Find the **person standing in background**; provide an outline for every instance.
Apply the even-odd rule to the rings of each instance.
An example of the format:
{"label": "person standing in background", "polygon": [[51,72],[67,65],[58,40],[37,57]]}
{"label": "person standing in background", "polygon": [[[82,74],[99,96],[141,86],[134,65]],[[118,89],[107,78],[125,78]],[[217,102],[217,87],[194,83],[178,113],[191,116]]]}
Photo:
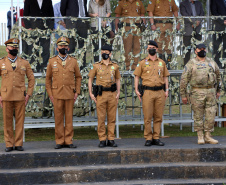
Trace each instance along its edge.
{"label": "person standing in background", "polygon": [[[55,32],[58,28],[59,29],[62,31],[66,30],[66,26],[65,21],[64,19],[56,18],[54,20],[55,24],[54,22],[54,26]],[[61,3],[60,2],[56,3],[53,7],[54,11],[54,17],[62,17],[60,10],[60,5]],[[55,38],[57,41],[60,37],[56,32],[55,34]],[[55,49],[55,55],[59,54],[58,53],[57,49]]]}
{"label": "person standing in background", "polygon": [[[135,19],[132,19],[132,20],[128,18],[123,20],[125,27],[125,32],[129,32],[129,30],[134,29],[132,25],[131,26],[131,21],[134,22],[136,31],[134,31],[129,34],[125,36],[123,36],[123,41],[125,53],[125,60],[126,70],[130,70],[130,63],[131,61],[130,52],[132,52],[134,57],[134,61],[131,67],[131,70],[135,70],[136,67],[138,63],[139,57],[135,56],[140,53],[141,48],[140,43],[141,36],[139,36],[139,35],[141,31],[141,22],[143,21],[144,25],[145,23],[145,19],[135,21]],[[144,16],[145,12],[145,8],[141,0],[123,0],[119,1],[118,5],[115,10],[116,17],[137,17]],[[120,20],[116,19],[115,24],[116,31],[118,31],[118,25],[119,21]]]}
{"label": "person standing in background", "polygon": [[[54,17],[54,13],[53,9],[52,0],[26,0],[24,3],[24,16],[39,17]],[[43,49],[41,55],[43,61],[40,65],[39,60],[36,67],[36,71],[39,72],[43,72],[44,69],[47,65],[50,55],[50,37],[45,37],[46,35],[42,36],[44,37],[38,38],[34,36],[33,37],[34,40],[38,40],[35,44],[42,47]],[[54,26],[54,20],[52,19],[47,19],[46,22],[41,19],[33,19],[27,20],[29,19],[24,19],[25,27],[30,30],[40,29],[41,31],[45,31],[49,29],[53,30]],[[37,52],[35,57],[39,57],[39,53]],[[30,62],[32,63],[34,62],[34,58],[32,58]],[[33,49],[33,46],[28,48]],[[32,52],[30,51],[27,53],[29,54]]]}
{"label": "person standing in background", "polygon": [[[155,40],[158,44],[159,48],[158,49],[159,54],[159,58],[163,59],[166,63],[167,64],[167,68],[170,69],[170,63],[172,59],[172,51],[171,47],[172,43],[172,36],[167,33],[172,33],[173,29],[173,20],[161,19],[155,19],[151,18],[150,20],[151,28],[152,30],[156,30],[159,27],[161,32],[159,37]],[[178,18],[178,8],[174,0],[150,0],[148,5],[147,10],[149,17],[153,17],[153,16],[160,17],[173,17],[173,15]],[[167,54],[167,58],[165,58],[164,50]],[[180,26],[178,23],[177,27],[178,31]]]}
{"label": "person standing in background", "polygon": [[[10,36],[12,27],[11,22],[12,24],[11,19],[11,6],[10,9],[7,13],[7,21],[8,35],[8,39],[10,39]],[[13,7],[13,16],[14,14],[13,20],[13,24],[17,23],[16,22],[15,11],[15,7]]]}
{"label": "person standing in background", "polygon": [[[111,13],[111,8],[110,1],[108,0],[91,0],[89,1],[89,5],[88,12],[90,17],[93,17],[97,19],[91,19],[91,26],[92,34],[97,34],[98,32],[98,17],[110,17]],[[93,40],[94,50],[95,55],[99,48],[99,40],[96,41],[98,42],[94,42]],[[106,28],[109,23],[105,20],[102,20],[101,25],[102,23],[102,28]],[[94,62],[98,62],[99,60],[99,54],[98,56],[94,56]],[[104,39],[102,39],[102,45],[105,45]]]}
{"label": "person standing in background", "polygon": [[[226,0],[211,0],[211,7],[210,5],[212,15],[215,16],[219,16],[219,18],[217,18],[214,20],[213,21],[213,30],[217,32],[222,32],[219,34],[217,33],[213,34],[213,47],[214,59],[215,61],[218,65],[221,70],[223,68],[220,58],[223,59],[223,58],[226,59],[226,18],[224,17],[222,20],[221,16],[225,16],[226,16]],[[219,50],[219,46],[223,43],[222,47],[223,46],[221,50]],[[224,69],[225,67],[226,63],[225,65],[224,63]]]}
{"label": "person standing in background", "polygon": [[184,67],[190,59],[191,49],[191,43],[196,44],[196,40],[201,41],[202,37],[201,33],[200,32],[202,25],[201,23],[202,19],[198,18],[194,18],[192,17],[199,16],[204,16],[204,11],[201,2],[192,0],[186,0],[180,3],[180,12],[182,16],[191,17],[190,19],[186,18],[184,20],[185,24],[184,27],[183,42],[184,44],[187,50],[188,50],[186,54],[185,53],[184,63]]}
{"label": "person standing in background", "polygon": [[[67,30],[68,29],[76,29],[76,34],[78,34],[78,47],[81,51],[83,49],[85,42],[84,40],[88,38],[87,37],[89,26],[89,21],[84,20],[86,19],[81,19],[84,18],[89,17],[87,9],[87,0],[61,0],[61,6],[60,8],[62,16],[69,16],[74,17],[81,18],[76,21],[71,21],[71,19],[66,19],[65,21]],[[70,43],[69,47],[70,49],[69,53],[74,53],[75,51],[76,42],[75,41],[75,37],[71,37],[73,38],[68,38],[70,39]],[[82,69],[83,68],[86,66],[86,52],[84,52],[83,61]]]}

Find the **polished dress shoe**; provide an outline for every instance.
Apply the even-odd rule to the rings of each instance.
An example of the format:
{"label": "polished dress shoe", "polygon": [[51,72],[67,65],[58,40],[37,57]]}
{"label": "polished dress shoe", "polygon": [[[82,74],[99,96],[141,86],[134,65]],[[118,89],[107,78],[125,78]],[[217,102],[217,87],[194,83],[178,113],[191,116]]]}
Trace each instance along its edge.
{"label": "polished dress shoe", "polygon": [[100,144],[97,146],[101,148],[106,147],[106,141],[100,141]]}
{"label": "polished dress shoe", "polygon": [[61,149],[63,146],[64,145],[56,144],[55,149]]}
{"label": "polished dress shoe", "polygon": [[24,151],[24,148],[21,146],[15,146],[15,150],[20,151]]}
{"label": "polished dress shoe", "polygon": [[152,145],[164,146],[165,144],[158,139],[153,139],[152,141]]}
{"label": "polished dress shoe", "polygon": [[152,140],[146,140],[144,147],[145,146],[151,146],[152,144]]}
{"label": "polished dress shoe", "polygon": [[64,145],[65,148],[77,148],[77,146],[72,144],[68,144],[70,145]]}
{"label": "polished dress shoe", "polygon": [[5,150],[5,152],[11,152],[13,149],[13,147],[6,147]]}
{"label": "polished dress shoe", "polygon": [[115,140],[108,140],[107,145],[108,146],[113,147],[117,147],[117,144],[113,141]]}

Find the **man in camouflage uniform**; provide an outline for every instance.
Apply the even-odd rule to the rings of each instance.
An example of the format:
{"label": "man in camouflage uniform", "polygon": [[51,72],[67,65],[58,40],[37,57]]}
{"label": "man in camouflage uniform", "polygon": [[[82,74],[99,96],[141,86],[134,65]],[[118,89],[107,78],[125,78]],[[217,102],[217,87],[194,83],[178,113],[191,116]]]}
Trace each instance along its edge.
{"label": "man in camouflage uniform", "polygon": [[[191,101],[192,109],[194,112],[194,123],[195,131],[197,131],[198,139],[198,144],[206,144],[204,143],[216,144],[219,142],[212,138],[210,133],[214,131],[214,121],[216,113],[217,107],[217,99],[220,95],[220,73],[218,65],[212,60],[206,57],[206,48],[204,44],[199,44],[196,48],[195,52],[197,56],[196,58],[190,60],[185,67],[181,80],[180,85],[180,91],[183,103],[186,104],[188,100],[187,93],[187,86],[190,82],[191,90]],[[205,121],[202,120],[205,114]],[[203,131],[206,133],[204,138]]]}

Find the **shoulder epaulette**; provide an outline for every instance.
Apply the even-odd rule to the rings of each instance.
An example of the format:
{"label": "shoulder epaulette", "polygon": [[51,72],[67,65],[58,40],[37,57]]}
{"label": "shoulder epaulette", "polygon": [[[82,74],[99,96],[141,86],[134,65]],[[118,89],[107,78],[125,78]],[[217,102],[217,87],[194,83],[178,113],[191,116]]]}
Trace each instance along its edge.
{"label": "shoulder epaulette", "polygon": [[1,59],[0,57],[0,60],[4,59],[6,57],[2,57]]}
{"label": "shoulder epaulette", "polygon": [[58,55],[53,55],[53,56],[49,58],[51,59],[57,56]]}
{"label": "shoulder epaulette", "polygon": [[101,63],[101,61],[97,61],[99,62],[95,62],[95,64]]}
{"label": "shoulder epaulette", "polygon": [[69,56],[77,60],[77,58],[73,55],[69,54],[68,56]]}

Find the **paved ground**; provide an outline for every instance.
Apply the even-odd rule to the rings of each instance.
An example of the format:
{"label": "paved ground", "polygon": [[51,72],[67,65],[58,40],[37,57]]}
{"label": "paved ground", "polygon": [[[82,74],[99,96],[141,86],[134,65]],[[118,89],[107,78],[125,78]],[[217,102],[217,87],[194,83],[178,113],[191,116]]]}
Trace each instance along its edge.
{"label": "paved ground", "polygon": [[[215,145],[210,144],[200,145],[197,144],[197,137],[180,137],[162,138],[161,141],[165,142],[165,146],[162,147],[158,146],[144,147],[145,139],[141,138],[135,139],[118,139],[114,141],[118,144],[118,148],[105,147],[107,148],[98,148],[99,141],[97,140],[74,140],[74,144],[78,147],[73,149],[65,148],[58,150],[54,149],[55,143],[55,141],[49,141],[29,142],[25,142],[24,145],[25,151],[21,152],[15,151],[9,152],[12,153],[28,153],[49,152],[63,152],[71,150],[82,151],[87,151],[114,150],[141,149],[145,149],[150,150],[158,148],[159,149],[182,149],[203,148],[226,148],[226,136],[218,136],[214,137],[214,138],[219,140],[219,144]],[[4,143],[0,143],[0,154],[5,154],[7,153],[3,150],[5,149],[5,145]]]}

